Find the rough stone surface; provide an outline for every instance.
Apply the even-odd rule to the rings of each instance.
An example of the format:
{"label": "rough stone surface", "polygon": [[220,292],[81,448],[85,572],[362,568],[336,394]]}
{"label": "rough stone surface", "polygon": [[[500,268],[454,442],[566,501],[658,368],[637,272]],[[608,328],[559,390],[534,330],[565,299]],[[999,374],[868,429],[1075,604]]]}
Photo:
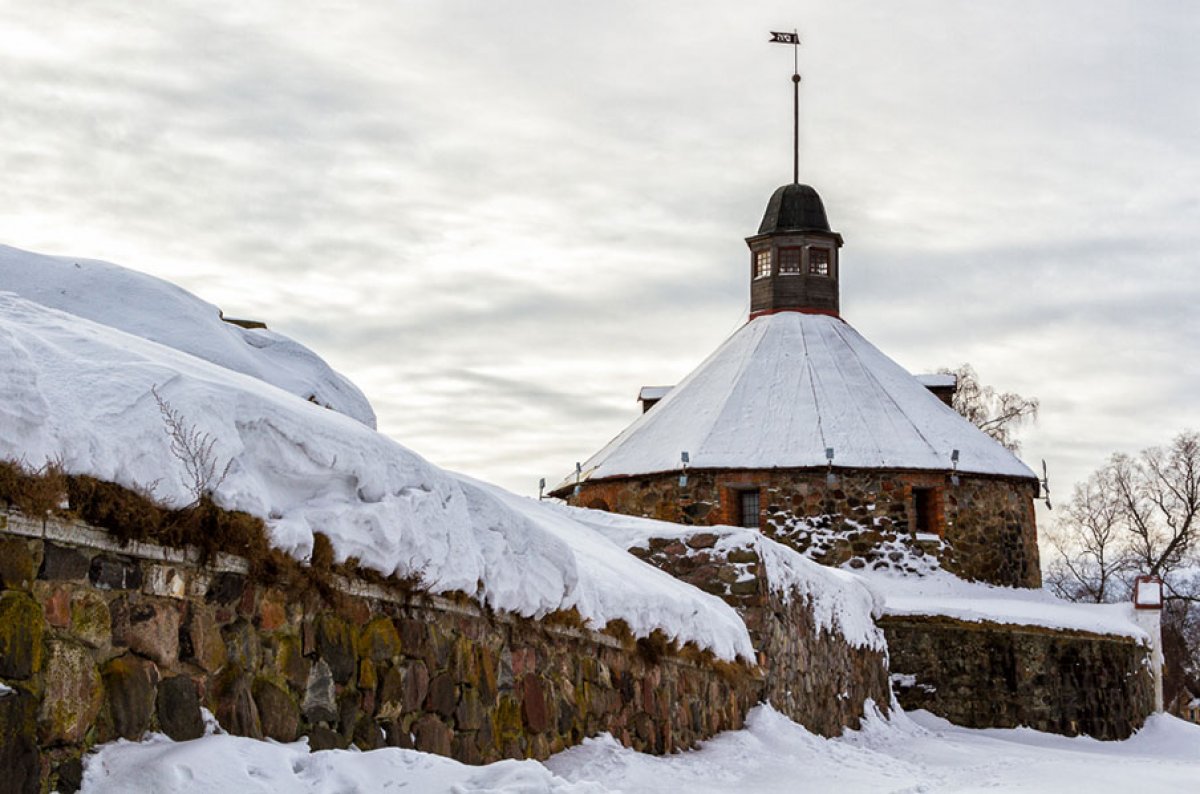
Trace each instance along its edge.
{"label": "rough stone surface", "polygon": [[41,762],[36,733],[36,713],[39,707],[36,698],[30,693],[18,690],[0,697],[0,767],[3,779],[3,790],[15,794],[35,794],[40,791]]}
{"label": "rough stone surface", "polygon": [[104,689],[107,699],[108,715],[113,735],[104,737],[108,739],[119,737],[137,741],[149,727],[154,710],[159,673],[154,664],[133,654],[127,654],[107,662],[102,669]]}
{"label": "rough stone surface", "polygon": [[45,542],[42,562],[38,574],[38,578],[48,580],[81,580],[88,576],[91,563],[89,557],[74,548],[60,545],[50,542]]}
{"label": "rough stone surface", "polygon": [[99,589],[140,589],[143,581],[142,571],[137,561],[129,558],[107,554],[99,554],[91,560],[88,576],[93,586]]}
{"label": "rough stone surface", "polygon": [[80,643],[68,640],[53,639],[47,642],[47,656],[43,680],[44,691],[38,715],[38,734],[43,745],[75,744],[82,740],[86,731],[92,726],[104,702],[104,692],[98,672],[87,648]]}
{"label": "rough stone surface", "polygon": [[188,675],[178,675],[163,680],[158,687],[156,702],[156,713],[160,730],[175,741],[184,741],[197,738],[205,734],[200,702],[194,681]]}
{"label": "rough stone surface", "polygon": [[24,680],[39,672],[42,662],[42,637],[44,629],[43,608],[30,595],[17,591],[8,591],[0,595],[0,678]]}
{"label": "rough stone surface", "polygon": [[36,575],[37,567],[33,551],[29,542],[18,538],[0,539],[0,589],[28,589]]}
{"label": "rough stone surface", "polygon": [[254,682],[253,693],[259,715],[264,736],[282,742],[290,742],[295,740],[300,724],[300,713],[295,701],[283,688],[266,679],[260,679]]}
{"label": "rough stone surface", "polygon": [[[839,565],[861,560],[862,565],[893,564],[887,557],[898,545],[929,554],[943,567],[962,577],[1006,586],[1037,587],[1041,584],[1034,503],[1038,488],[1035,480],[960,474],[956,484],[950,472],[837,469],[831,481],[824,469],[713,470],[691,469],[687,486],[680,488],[678,473],[583,482],[578,496],[567,495],[568,503],[684,524],[701,525],[740,524],[738,493],[750,488],[759,491],[761,509],[758,524],[763,531],[824,564]],[[930,541],[916,538],[914,488],[932,492],[933,522],[939,536]]]}
{"label": "rough stone surface", "polygon": [[312,723],[333,722],[337,717],[335,686],[332,674],[327,663],[323,659],[318,661],[312,666],[306,686],[302,707],[306,719]]}
{"label": "rough stone surface", "polygon": [[1140,726],[1154,708],[1153,681],[1149,670],[1147,649],[1130,638],[934,618],[888,616],[881,622],[888,640],[896,694],[904,709],[926,709],[959,725],[975,728],[1028,726],[1037,730],[1069,735],[1085,734],[1100,739],[1125,739]]}

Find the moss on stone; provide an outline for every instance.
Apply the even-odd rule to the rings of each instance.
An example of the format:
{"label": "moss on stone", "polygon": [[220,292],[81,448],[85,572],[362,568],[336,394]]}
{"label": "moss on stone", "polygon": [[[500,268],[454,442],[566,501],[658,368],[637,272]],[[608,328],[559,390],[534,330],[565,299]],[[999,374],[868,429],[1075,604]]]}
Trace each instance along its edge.
{"label": "moss on stone", "polygon": [[42,640],[45,627],[42,607],[31,597],[24,592],[8,591],[0,595],[0,677],[21,680],[25,680],[38,673],[42,667],[43,655]]}

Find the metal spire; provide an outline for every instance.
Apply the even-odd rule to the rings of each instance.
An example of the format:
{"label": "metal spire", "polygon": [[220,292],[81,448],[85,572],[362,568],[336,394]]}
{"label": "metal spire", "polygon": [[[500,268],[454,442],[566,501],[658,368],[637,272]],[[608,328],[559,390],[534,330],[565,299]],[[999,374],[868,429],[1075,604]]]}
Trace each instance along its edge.
{"label": "metal spire", "polygon": [[791,32],[771,32],[770,43],[777,43],[792,44],[794,53],[794,72],[792,77],[793,87],[793,102],[794,116],[793,143],[794,154],[793,167],[793,183],[798,185],[799,157],[799,87],[801,80],[798,70],[798,49],[800,42],[797,30]]}

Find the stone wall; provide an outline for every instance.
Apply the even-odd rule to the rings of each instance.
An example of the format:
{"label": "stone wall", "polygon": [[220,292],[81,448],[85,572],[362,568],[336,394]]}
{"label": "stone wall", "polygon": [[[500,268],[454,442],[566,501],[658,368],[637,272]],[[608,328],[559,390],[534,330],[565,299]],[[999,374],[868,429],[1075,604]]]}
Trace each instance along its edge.
{"label": "stone wall", "polygon": [[[643,477],[585,481],[578,496],[565,495],[570,503],[620,513],[693,525],[742,524],[738,511],[740,491],[757,490],[760,495],[759,529],[824,564],[907,568],[920,567],[922,556],[937,560],[937,564],[964,578],[1008,586],[1037,587],[1041,583],[1034,502],[1038,488],[1035,480],[958,474],[956,484],[949,472],[834,469],[830,479],[824,469],[779,469],[747,471],[693,469],[688,471],[688,484],[680,488],[678,472]],[[929,489],[932,496],[931,534],[916,535],[914,489]]]}
{"label": "stone wall", "polygon": [[738,611],[748,626],[766,676],[766,699],[780,712],[814,732],[827,736],[839,736],[846,727],[857,728],[864,714],[866,701],[870,700],[886,715],[890,704],[887,654],[882,650],[852,645],[838,632],[816,625],[810,597],[799,593],[785,594],[772,586],[758,551],[750,543],[730,544],[727,540],[746,533],[722,528],[712,532],[699,531],[678,537],[650,538],[645,545],[629,551],[678,578],[724,599]]}
{"label": "stone wall", "polygon": [[245,561],[222,555],[203,568],[194,553],[134,542],[123,548],[102,531],[80,525],[0,513],[0,681],[10,690],[0,696],[0,791],[76,790],[83,751],[97,743],[156,730],[180,740],[199,736],[204,729],[201,708],[208,708],[230,733],[288,741],[307,734],[313,748],[409,746],[476,764],[506,758],[542,757],[608,730],[627,746],[658,753],[684,748],[717,732],[740,727],[744,715],[765,693],[761,671],[718,662],[703,654],[672,651],[664,645],[585,630],[568,616],[540,621],[492,613],[470,602],[412,593],[399,586],[340,579],[335,593],[296,592],[248,576]]}
{"label": "stone wall", "polygon": [[1146,648],[1131,638],[1033,627],[967,622],[941,617],[887,617],[881,621],[889,645],[894,692],[904,709],[926,709],[959,725],[973,728],[1026,726],[1042,731],[1071,735],[1085,734],[1101,739],[1126,739],[1154,709],[1154,685]]}

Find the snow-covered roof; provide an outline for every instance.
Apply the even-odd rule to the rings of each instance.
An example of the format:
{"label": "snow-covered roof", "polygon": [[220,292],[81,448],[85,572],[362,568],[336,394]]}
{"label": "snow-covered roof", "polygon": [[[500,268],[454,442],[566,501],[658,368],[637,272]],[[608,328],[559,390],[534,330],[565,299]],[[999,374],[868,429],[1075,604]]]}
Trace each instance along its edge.
{"label": "snow-covered roof", "polygon": [[957,376],[951,373],[921,373],[914,376],[921,384],[927,388],[954,388],[957,384]]}
{"label": "snow-covered roof", "polygon": [[638,401],[655,400],[661,400],[674,387],[670,386],[645,386],[640,389],[638,397]]}
{"label": "snow-covered roof", "polygon": [[[682,451],[689,452],[691,469],[726,468],[755,469],[827,466],[826,448],[833,448],[835,467],[950,470],[952,450],[959,450],[959,471],[1034,479],[1035,474],[1017,458],[940,401],[926,387],[840,319],[824,315],[786,312],[756,318],[742,327],[660,401],[583,465],[585,480],[679,470]],[[558,488],[575,483],[573,473]]]}

